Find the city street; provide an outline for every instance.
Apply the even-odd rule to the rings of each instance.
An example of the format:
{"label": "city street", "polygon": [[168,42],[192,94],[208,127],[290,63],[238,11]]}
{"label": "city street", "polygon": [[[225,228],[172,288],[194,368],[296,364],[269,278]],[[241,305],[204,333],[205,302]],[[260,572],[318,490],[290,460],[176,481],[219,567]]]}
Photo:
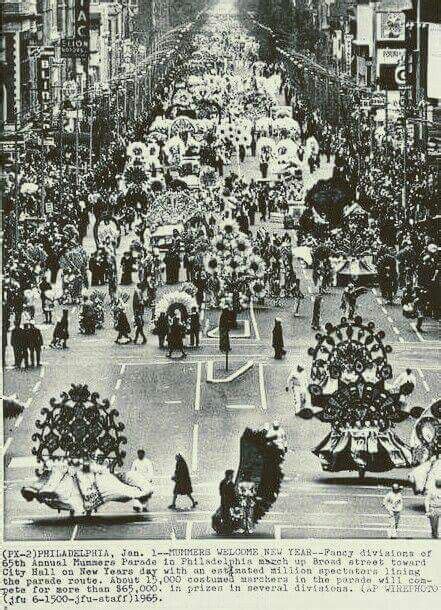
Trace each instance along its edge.
{"label": "city street", "polygon": [[[6,370],[5,375],[5,395],[14,395],[26,405],[26,412],[5,432],[6,446],[5,507],[8,518],[5,523],[5,537],[11,540],[29,539],[164,538],[212,538],[211,516],[218,505],[218,484],[226,467],[237,468],[239,456],[239,438],[246,426],[257,427],[268,421],[280,420],[288,435],[289,450],[284,467],[285,479],[274,510],[267,515],[256,531],[256,536],[290,538],[385,537],[387,517],[380,504],[386,488],[393,480],[406,481],[407,470],[396,470],[384,475],[370,475],[360,484],[355,473],[334,474],[321,472],[320,462],[310,451],[326,434],[327,426],[315,420],[308,422],[294,417],[292,395],[284,390],[290,369],[299,363],[311,364],[306,350],[315,340],[310,326],[312,307],[310,299],[305,298],[300,317],[295,318],[289,305],[281,308],[258,307],[241,315],[251,326],[251,338],[233,339],[230,357],[230,373],[250,361],[254,366],[246,373],[226,386],[207,383],[207,366],[214,361],[220,377],[224,375],[224,356],[218,353],[218,339],[202,338],[200,348],[189,349],[189,359],[171,362],[157,346],[157,339],[151,335],[146,346],[115,346],[113,330],[107,326],[97,337],[85,337],[74,333],[67,352],[45,349],[41,368],[27,371]],[[134,460],[137,448],[144,447],[155,468],[155,491],[147,516],[132,515],[127,505],[111,504],[92,517],[71,519],[51,513],[44,505],[27,504],[18,491],[34,479],[35,462],[30,456],[33,444],[31,439],[40,410],[73,383],[84,383],[116,406],[126,427],[128,463]],[[435,325],[423,334],[416,333],[397,307],[382,305],[374,288],[362,301],[360,314],[386,332],[386,339],[393,347],[391,361],[396,376],[410,366],[417,374],[417,388],[411,398],[412,406],[428,407],[439,395],[441,341]],[[184,499],[177,513],[166,510],[171,498],[174,458],[175,452],[182,452],[190,466],[198,508],[190,511]],[[403,537],[429,537],[422,499],[405,490],[406,515],[400,530]],[[270,335],[275,316],[281,318],[285,332],[286,360],[280,363],[273,360]],[[324,300],[323,321],[337,322],[340,316],[341,289],[333,288]],[[297,263],[305,295],[314,292],[310,271]],[[405,423],[398,426],[403,439],[410,438],[412,425]],[[215,327],[217,312],[207,312]],[[274,221],[271,230],[280,226]]]}

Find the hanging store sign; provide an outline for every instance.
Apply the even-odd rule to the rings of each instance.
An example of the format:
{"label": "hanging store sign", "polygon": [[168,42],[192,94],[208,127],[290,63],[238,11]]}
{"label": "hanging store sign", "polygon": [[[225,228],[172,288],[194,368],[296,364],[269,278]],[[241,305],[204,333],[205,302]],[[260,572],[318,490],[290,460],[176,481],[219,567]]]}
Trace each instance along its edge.
{"label": "hanging store sign", "polygon": [[41,51],[37,61],[37,80],[38,100],[40,105],[41,117],[41,125],[43,133],[50,131],[52,123],[52,113],[53,109],[51,83],[51,58],[53,58],[55,54],[55,49],[52,47],[46,47]]}
{"label": "hanging store sign", "polygon": [[377,13],[377,41],[405,41],[406,21],[405,14],[402,12],[384,12],[380,13]]}
{"label": "hanging store sign", "polygon": [[344,48],[345,66],[345,70],[346,74],[351,74],[352,63],[353,57],[353,38],[354,38],[352,34],[345,34],[344,41]]}
{"label": "hanging store sign", "polygon": [[90,0],[75,0],[74,25],[74,35],[75,36],[61,40],[61,57],[78,58],[84,60],[88,58],[90,51]]}
{"label": "hanging store sign", "polygon": [[371,106],[377,108],[382,108],[386,106],[386,100],[387,96],[386,91],[376,91],[372,93],[371,102]]}
{"label": "hanging store sign", "polygon": [[406,82],[406,77],[407,71],[405,63],[406,61],[406,50],[402,48],[397,49],[378,49],[377,53],[378,69],[379,82],[381,89],[389,91],[394,91],[398,90],[399,86],[402,82]]}
{"label": "hanging store sign", "polygon": [[437,23],[430,23],[428,29],[428,47],[427,70],[427,96],[430,98],[441,99],[441,81],[440,77],[441,69],[441,24]]}

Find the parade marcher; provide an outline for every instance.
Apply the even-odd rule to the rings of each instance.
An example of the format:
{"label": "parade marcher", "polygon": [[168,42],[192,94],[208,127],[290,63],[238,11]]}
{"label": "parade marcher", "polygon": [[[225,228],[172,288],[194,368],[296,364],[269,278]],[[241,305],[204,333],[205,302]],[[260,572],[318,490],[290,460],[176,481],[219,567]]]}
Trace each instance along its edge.
{"label": "parade marcher", "polygon": [[29,368],[30,354],[32,346],[32,332],[30,327],[30,323],[25,322],[23,328],[23,356],[25,368],[26,370]]}
{"label": "parade marcher", "polygon": [[115,329],[118,333],[115,343],[120,344],[121,339],[125,338],[126,340],[125,344],[133,342],[130,335],[131,329],[124,306],[121,305],[117,311],[117,319]]}
{"label": "parade marcher", "polygon": [[246,471],[243,475],[243,479],[238,486],[238,497],[241,509],[242,532],[246,534],[254,533],[254,509],[257,497],[257,491],[256,484],[251,479],[251,473]]}
{"label": "parade marcher", "polygon": [[350,283],[344,290],[342,294],[341,309],[345,312],[347,316],[350,320],[354,318],[355,314],[356,304],[357,297],[355,291],[354,284]]}
{"label": "parade marcher", "polygon": [[144,313],[145,307],[143,289],[142,284],[138,283],[135,290],[134,290],[132,302],[133,310],[134,316],[139,312]]}
{"label": "parade marcher", "polygon": [[[154,473],[152,461],[147,458],[144,450],[140,449],[137,452],[137,457],[134,461],[131,467],[132,472],[141,474],[143,478],[148,481],[152,482]],[[144,503],[137,499],[135,499],[133,503],[133,509],[136,513],[141,511],[146,512],[147,510],[147,506],[145,502]]]}
{"label": "parade marcher", "polygon": [[313,301],[313,314],[312,318],[311,327],[314,330],[320,330],[320,318],[322,299],[322,295],[320,292],[314,296]]}
{"label": "parade marcher", "polygon": [[403,504],[402,489],[400,485],[395,482],[392,486],[392,491],[389,491],[385,496],[383,500],[383,505],[389,516],[389,525],[388,534],[389,538],[396,538],[402,510],[403,510]]}
{"label": "parade marcher", "polygon": [[180,351],[183,358],[188,357],[184,349],[184,343],[185,329],[178,316],[175,315],[172,320],[171,324],[170,324],[167,336],[168,348],[168,352],[167,357],[171,358],[174,351]]}
{"label": "parade marcher", "polygon": [[123,255],[121,262],[122,275],[121,278],[121,285],[128,286],[132,284],[132,277],[134,261],[132,254],[127,250]]}
{"label": "parade marcher", "polygon": [[139,336],[141,336],[143,340],[142,343],[143,345],[147,343],[147,340],[144,331],[144,325],[145,321],[144,317],[145,313],[145,304],[144,297],[141,284],[137,284],[133,297],[133,307],[134,319],[135,331],[134,344],[136,344]]}
{"label": "parade marcher", "polygon": [[67,341],[69,337],[68,322],[68,310],[63,310],[63,314],[58,320],[56,324],[54,329],[52,341],[49,347],[67,349]]}
{"label": "parade marcher", "polygon": [[21,325],[16,325],[11,332],[11,337],[10,342],[13,349],[14,355],[14,364],[15,368],[21,368],[21,364],[24,358],[24,349],[25,351],[24,342],[24,329],[19,326]]}
{"label": "parade marcher", "polygon": [[35,327],[35,323],[32,319],[29,325],[29,344],[30,360],[32,368],[33,366],[41,367],[41,351],[44,344],[42,334],[39,328]]}
{"label": "parade marcher", "polygon": [[426,514],[429,520],[431,528],[431,535],[433,539],[439,539],[439,521],[441,514],[441,480],[435,480],[435,486],[427,492],[425,503]]}
{"label": "parade marcher", "polygon": [[286,392],[292,391],[294,398],[294,405],[295,413],[297,413],[306,406],[308,379],[305,369],[299,364],[295,369],[292,370],[288,376],[286,383]]}
{"label": "parade marcher", "polygon": [[283,331],[281,321],[279,318],[276,318],[272,334],[272,346],[274,349],[274,359],[281,360],[286,354],[284,347],[283,335]]}
{"label": "parade marcher", "polygon": [[83,297],[83,302],[81,310],[81,321],[80,325],[81,327],[81,331],[86,335],[94,335],[96,330],[96,321],[97,323],[95,312],[92,304],[88,296]]}
{"label": "parade marcher", "polygon": [[173,499],[172,504],[168,507],[171,509],[176,509],[176,503],[177,497],[181,495],[186,496],[192,501],[192,509],[196,507],[198,503],[192,496],[193,491],[188,466],[186,462],[181,454],[176,454],[176,464],[174,476],[171,478],[175,483],[173,494]]}
{"label": "parade marcher", "polygon": [[300,287],[300,279],[296,278],[294,281],[294,285],[292,291],[292,297],[294,300],[294,316],[297,317],[300,315],[299,313],[301,301],[304,299],[304,295],[301,290]]}
{"label": "parade marcher", "polygon": [[171,247],[170,248],[165,255],[164,260],[166,271],[166,284],[174,284],[178,283],[179,279],[180,258],[179,253],[175,248]]}
{"label": "parade marcher", "polygon": [[154,333],[158,336],[159,346],[160,350],[164,347],[164,343],[167,336],[169,332],[169,322],[167,316],[164,312],[161,312],[159,316],[155,322]]}
{"label": "parade marcher", "polygon": [[415,327],[418,332],[422,333],[423,331],[422,326],[424,322],[425,315],[424,314],[424,308],[423,299],[419,293],[414,300],[413,305],[413,309],[415,313],[416,321]]}
{"label": "parade marcher", "polygon": [[251,134],[251,144],[250,142],[251,155],[254,157],[256,157],[257,148],[257,144],[255,132],[255,130],[253,127]]}
{"label": "parade marcher", "polygon": [[416,386],[416,377],[410,368],[408,368],[398,376],[394,381],[394,387],[402,397],[410,396],[413,392]]}
{"label": "parade marcher", "polygon": [[35,298],[32,290],[28,289],[24,291],[23,312],[27,315],[28,319],[33,319],[35,316]]}
{"label": "parade marcher", "polygon": [[201,328],[200,317],[196,307],[192,307],[190,318],[190,344],[193,348],[193,346],[199,347],[200,333]]}
{"label": "parade marcher", "polygon": [[47,282],[48,286],[42,293],[42,308],[44,315],[46,324],[52,324],[52,313],[54,309],[55,303],[55,296],[50,284]]}
{"label": "parade marcher", "polygon": [[233,481],[234,471],[230,469],[225,471],[225,476],[219,486],[219,490],[221,501],[221,517],[223,525],[223,530],[227,533],[231,533],[232,529],[232,519],[231,510],[235,507],[237,498],[236,489]]}
{"label": "parade marcher", "polygon": [[287,436],[285,431],[280,425],[279,421],[274,421],[272,425],[267,427],[266,438],[274,443],[275,446],[279,449],[281,453],[286,454],[288,451],[288,447]]}
{"label": "parade marcher", "polygon": [[3,302],[2,311],[2,359],[3,367],[6,368],[6,350],[8,343],[8,336],[10,325],[10,319],[7,306]]}
{"label": "parade marcher", "polygon": [[245,159],[246,155],[246,150],[244,144],[240,143],[242,144],[239,144],[239,159],[241,163],[243,163]]}
{"label": "parade marcher", "polygon": [[195,298],[200,312],[205,298],[206,280],[202,272],[199,271],[196,276],[194,282],[193,282],[196,287],[196,293]]}
{"label": "parade marcher", "polygon": [[135,334],[134,339],[135,346],[139,337],[143,338],[142,339],[142,345],[144,345],[148,342],[144,332],[144,322],[145,324],[144,315],[144,310],[138,309],[134,315]]}

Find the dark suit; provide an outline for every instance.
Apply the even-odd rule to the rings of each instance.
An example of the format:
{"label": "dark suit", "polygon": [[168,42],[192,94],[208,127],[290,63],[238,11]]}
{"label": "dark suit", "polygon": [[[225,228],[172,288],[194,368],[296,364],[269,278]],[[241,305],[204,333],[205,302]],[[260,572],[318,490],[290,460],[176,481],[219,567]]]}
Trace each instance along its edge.
{"label": "dark suit", "polygon": [[37,366],[40,366],[41,356],[41,349],[43,345],[43,339],[41,331],[37,328],[31,327],[28,332],[30,357],[32,366],[35,366],[35,359]]}
{"label": "dark suit", "polygon": [[223,523],[226,530],[231,524],[231,513],[230,509],[235,506],[236,502],[236,491],[235,487],[234,482],[226,479],[223,479],[220,484],[219,489],[221,500],[221,514]]}
{"label": "dark suit", "polygon": [[194,313],[190,315],[190,345],[193,346],[199,347],[200,320],[198,313]]}
{"label": "dark suit", "polygon": [[24,357],[24,329],[15,327],[11,332],[11,337],[10,341],[14,352],[14,361],[15,367],[20,367]]}

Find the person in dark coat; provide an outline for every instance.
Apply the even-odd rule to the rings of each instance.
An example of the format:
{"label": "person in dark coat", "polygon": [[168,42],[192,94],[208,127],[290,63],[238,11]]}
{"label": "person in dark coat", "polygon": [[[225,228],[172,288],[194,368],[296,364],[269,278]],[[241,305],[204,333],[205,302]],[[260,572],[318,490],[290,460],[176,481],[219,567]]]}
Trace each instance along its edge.
{"label": "person in dark coat", "polygon": [[258,196],[258,206],[261,218],[259,219],[263,222],[267,221],[266,220],[267,208],[266,197],[266,193],[264,189],[263,189],[259,191]]}
{"label": "person in dark coat", "polygon": [[219,348],[221,352],[226,353],[231,351],[231,349],[229,337],[229,333],[232,328],[232,321],[231,310],[225,307],[220,314],[219,323],[219,340],[220,346]]}
{"label": "person in dark coat", "polygon": [[89,269],[91,273],[91,286],[98,286],[105,285],[105,267],[103,263],[103,254],[101,248],[91,255],[89,263]]}
{"label": "person in dark coat", "polygon": [[122,275],[121,278],[121,285],[128,286],[132,284],[132,277],[134,260],[130,252],[124,252],[121,262]]}
{"label": "person in dark coat", "polygon": [[315,295],[313,302],[313,315],[312,319],[311,328],[314,330],[320,330],[320,318],[322,298],[322,296],[319,292],[319,294]]}
{"label": "person in dark coat", "polygon": [[167,337],[169,351],[167,357],[172,357],[172,353],[177,350],[181,351],[181,355],[184,359],[187,355],[184,350],[184,346],[183,342],[185,334],[185,330],[179,318],[175,316],[173,319],[172,324],[170,325]]}
{"label": "person in dark coat", "polygon": [[86,335],[94,335],[96,330],[96,322],[97,322],[95,313],[94,308],[91,302],[86,295],[83,299],[83,303],[81,311],[81,326],[82,332]]}
{"label": "person in dark coat", "polygon": [[35,327],[34,321],[29,322],[29,347],[31,366],[34,367],[36,362],[37,367],[41,367],[41,351],[43,344],[43,339],[42,334],[39,328]]}
{"label": "person in dark coat", "polygon": [[275,359],[281,360],[286,353],[284,349],[283,332],[280,318],[276,318],[273,330],[272,337],[272,344],[275,353],[274,356]]}
{"label": "person in dark coat", "polygon": [[7,366],[6,365],[6,350],[8,343],[8,334],[10,326],[10,318],[7,305],[6,307],[3,302],[2,313],[2,359],[3,367]]}
{"label": "person in dark coat", "polygon": [[68,325],[68,310],[63,310],[63,314],[56,324],[54,330],[52,341],[49,347],[58,347],[62,346],[63,350],[67,348],[67,339],[69,338]]}
{"label": "person in dark coat", "polygon": [[147,339],[144,332],[144,308],[138,308],[134,315],[135,332],[134,343],[135,344],[137,343],[138,337],[142,337],[142,345],[147,344]]}
{"label": "person in dark coat", "polygon": [[251,153],[254,158],[256,156],[257,146],[257,142],[255,132],[255,131],[253,128],[251,135],[251,145],[250,143]]}
{"label": "person in dark coat", "polygon": [[239,229],[242,233],[247,234],[249,230],[249,219],[247,215],[245,213],[243,209],[242,208],[239,215],[237,218]]}
{"label": "person in dark coat", "polygon": [[164,260],[166,271],[166,284],[174,284],[178,283],[179,279],[180,257],[178,252],[173,249],[169,249],[165,255]]}
{"label": "person in dark coat", "polygon": [[155,334],[157,334],[159,342],[159,347],[161,350],[164,346],[165,339],[169,332],[169,323],[166,315],[163,311],[156,320],[155,327]]}
{"label": "person in dark coat", "polygon": [[29,323],[25,323],[23,329],[23,353],[22,351],[25,366],[25,370],[29,368],[29,358],[31,350],[32,344],[32,334],[31,329]]}
{"label": "person in dark coat", "polygon": [[246,150],[244,144],[240,144],[239,147],[239,159],[241,163],[243,163],[245,159],[246,155]]}
{"label": "person in dark coat", "polygon": [[24,356],[24,334],[23,330],[20,325],[16,325],[11,332],[11,337],[10,341],[13,349],[14,355],[14,364],[15,368],[21,368],[21,364],[23,360]]}
{"label": "person in dark coat", "polygon": [[117,315],[117,323],[115,328],[118,332],[118,336],[114,343],[120,344],[120,340],[123,338],[127,339],[126,343],[130,343],[132,340],[130,335],[131,329],[125,310],[122,308],[120,308]]}
{"label": "person in dark coat", "polygon": [[133,304],[133,312],[135,316],[139,312],[144,313],[145,309],[145,302],[143,292],[143,288],[142,284],[138,283],[133,295],[132,306]]}
{"label": "person in dark coat", "polygon": [[172,479],[175,483],[173,494],[173,499],[172,504],[168,507],[171,509],[176,509],[176,501],[178,496],[181,495],[187,496],[191,500],[193,509],[197,506],[198,502],[194,500],[192,493],[193,491],[188,466],[181,454],[176,454],[176,462],[175,473]]}
{"label": "person in dark coat", "polygon": [[252,202],[251,202],[248,208],[248,213],[249,223],[250,227],[255,225],[255,217],[257,209],[257,207],[254,201]]}
{"label": "person in dark coat", "polygon": [[200,312],[204,301],[206,281],[202,273],[199,271],[193,283],[197,289],[195,297],[199,310]]}
{"label": "person in dark coat", "polygon": [[199,314],[196,307],[193,307],[191,311],[190,318],[190,344],[193,348],[193,346],[199,347],[199,343],[200,333],[201,327]]}
{"label": "person in dark coat", "polygon": [[265,180],[267,178],[268,174],[269,165],[268,161],[261,161],[260,165],[259,165],[262,178],[263,179]]}
{"label": "person in dark coat", "polygon": [[233,481],[234,471],[232,470],[225,470],[225,477],[221,482],[219,486],[219,490],[221,501],[221,517],[224,531],[227,533],[232,531],[232,521],[231,510],[236,504],[236,489]]}

